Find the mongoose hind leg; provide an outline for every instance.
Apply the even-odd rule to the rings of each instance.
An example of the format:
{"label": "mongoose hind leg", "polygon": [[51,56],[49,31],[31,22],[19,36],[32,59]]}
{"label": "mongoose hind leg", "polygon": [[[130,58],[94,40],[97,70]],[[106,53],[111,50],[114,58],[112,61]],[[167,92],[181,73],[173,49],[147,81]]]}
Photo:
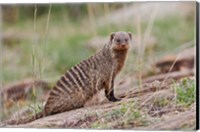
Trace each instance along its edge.
{"label": "mongoose hind leg", "polygon": [[49,98],[45,106],[45,112],[46,110],[45,114],[46,113],[45,115],[49,115],[63,112],[68,111],[74,109],[83,107],[85,102],[84,98],[79,94],[77,93],[73,93],[75,94],[68,95],[67,97],[63,95],[64,96],[51,96],[51,98]]}

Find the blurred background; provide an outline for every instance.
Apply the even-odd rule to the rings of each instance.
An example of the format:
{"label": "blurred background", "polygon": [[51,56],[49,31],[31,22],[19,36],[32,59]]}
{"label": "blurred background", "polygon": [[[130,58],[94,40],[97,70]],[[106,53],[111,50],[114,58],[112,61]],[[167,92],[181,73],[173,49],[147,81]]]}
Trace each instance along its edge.
{"label": "blurred background", "polygon": [[143,76],[149,76],[157,73],[152,67],[153,64],[162,57],[169,54],[175,54],[187,48],[195,47],[196,41],[195,16],[196,6],[196,2],[132,2],[128,3],[83,3],[71,4],[67,3],[59,4],[27,4],[0,5],[0,12],[1,17],[0,22],[0,37],[1,43],[0,48],[1,62],[0,72],[1,88],[18,81],[31,78],[49,81],[55,83],[63,73],[80,61],[87,58],[92,55],[102,47],[108,41],[110,32],[121,31],[127,31],[132,32],[133,36],[132,48],[131,48],[126,65],[118,78],[124,77],[128,75],[135,75],[133,79],[138,84]]}
{"label": "blurred background", "polygon": [[88,57],[98,50],[98,46],[102,45],[108,41],[109,33],[117,31],[129,31],[133,33],[133,46],[136,46],[132,52],[133,56],[129,56],[128,64],[131,65],[126,67],[133,71],[137,70],[137,65],[135,59],[139,54],[143,54],[144,63],[151,58],[157,57],[166,52],[173,52],[178,47],[186,43],[195,44],[195,2],[143,2],[139,3],[135,2],[132,3],[101,3],[97,4],[93,3],[77,4],[68,4],[22,5],[1,5],[1,12],[2,16],[1,35],[2,42],[1,49],[2,62],[1,77],[3,85],[18,80],[29,77],[34,77],[38,78],[55,80],[63,73],[72,66],[73,66],[81,60]]}

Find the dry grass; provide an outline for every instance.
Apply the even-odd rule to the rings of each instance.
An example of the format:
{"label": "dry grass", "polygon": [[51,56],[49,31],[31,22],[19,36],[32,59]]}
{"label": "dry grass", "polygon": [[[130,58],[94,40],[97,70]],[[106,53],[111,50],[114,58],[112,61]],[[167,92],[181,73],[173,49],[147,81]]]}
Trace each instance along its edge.
{"label": "dry grass", "polygon": [[[24,53],[31,53],[31,64],[24,76],[18,76],[11,80],[22,78],[22,77],[31,75],[34,79],[42,79],[45,77],[52,77],[54,82],[60,74],[83,58],[89,56],[89,51],[81,51],[86,47],[81,47],[85,41],[94,36],[104,36],[112,31],[121,30],[131,31],[136,34],[138,39],[137,50],[132,50],[129,55],[128,62],[123,72],[119,76],[116,81],[117,93],[118,97],[124,97],[122,101],[118,103],[110,103],[104,100],[98,106],[91,106],[61,114],[62,116],[57,115],[47,118],[49,117],[37,121],[23,127],[56,127],[89,128],[113,128],[130,129],[135,128],[142,129],[146,128],[151,129],[156,128],[154,123],[164,122],[168,119],[163,117],[177,116],[178,119],[180,114],[189,111],[186,118],[193,119],[193,111],[191,115],[190,108],[195,102],[192,90],[195,91],[193,86],[194,81],[187,80],[190,84],[178,84],[183,82],[179,81],[172,83],[166,74],[164,81],[157,81],[144,85],[144,81],[142,75],[146,72],[147,66],[151,65],[146,61],[157,57],[158,53],[158,48],[164,41],[164,48],[160,51],[167,53],[171,52],[170,46],[173,47],[180,45],[188,35],[181,32],[186,31],[191,32],[187,30],[188,24],[180,25],[176,23],[182,22],[182,18],[177,18],[169,17],[168,21],[162,20],[157,20],[156,15],[158,12],[157,7],[150,15],[150,19],[144,24],[139,13],[138,16],[136,25],[124,24],[115,26],[107,23],[105,27],[106,28],[98,27],[97,23],[97,14],[95,14],[95,7],[91,4],[87,4],[87,18],[79,23],[72,24],[66,19],[60,24],[54,23],[55,19],[55,16],[51,14],[53,10],[52,5],[50,5],[46,17],[40,18],[37,17],[37,6],[35,6],[33,25],[33,32],[41,35],[41,39],[33,39],[31,43],[31,48],[22,44],[18,49],[22,48]],[[29,104],[33,103],[35,107],[27,107],[36,113],[39,111],[36,99],[37,90],[33,87],[33,99]],[[155,36],[160,45],[156,43],[155,47],[147,48],[147,43],[149,40],[150,36]],[[104,14],[110,14],[111,10],[109,4],[103,4],[103,10]],[[175,28],[177,32],[180,29],[184,29],[179,32],[181,37],[173,38]],[[21,111],[21,106],[18,101],[13,109],[16,110]],[[178,57],[171,66],[169,73],[171,71],[178,59]],[[17,67],[21,67],[16,63],[13,64]],[[23,70],[29,66],[22,66]],[[63,29],[62,24],[68,27]],[[190,123],[187,128],[192,128]],[[183,125],[179,125],[179,128],[183,128]],[[173,35],[167,33],[172,31]],[[169,32],[165,27],[170,28]],[[171,129],[175,129],[172,124]],[[7,113],[8,119],[10,113]],[[187,90],[181,91],[182,88]],[[165,45],[169,43],[169,47]],[[158,125],[162,129],[162,125]],[[87,23],[88,27],[83,22]],[[181,96],[184,92],[184,97]],[[30,59],[28,56],[26,60]],[[48,64],[50,60],[52,63]],[[29,70],[31,66],[32,71]],[[8,48],[5,49],[12,51]],[[63,118],[67,115],[66,119]],[[192,39],[188,37],[190,41]],[[125,10],[126,6],[123,7]],[[188,99],[190,103],[188,104]]]}

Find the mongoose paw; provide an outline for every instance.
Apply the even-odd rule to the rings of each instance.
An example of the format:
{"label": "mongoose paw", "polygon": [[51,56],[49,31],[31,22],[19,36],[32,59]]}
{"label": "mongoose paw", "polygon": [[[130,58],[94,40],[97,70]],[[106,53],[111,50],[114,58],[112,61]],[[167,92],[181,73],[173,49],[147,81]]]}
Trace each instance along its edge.
{"label": "mongoose paw", "polygon": [[110,98],[109,97],[109,101],[115,102],[120,101],[121,101],[121,99],[114,97]]}

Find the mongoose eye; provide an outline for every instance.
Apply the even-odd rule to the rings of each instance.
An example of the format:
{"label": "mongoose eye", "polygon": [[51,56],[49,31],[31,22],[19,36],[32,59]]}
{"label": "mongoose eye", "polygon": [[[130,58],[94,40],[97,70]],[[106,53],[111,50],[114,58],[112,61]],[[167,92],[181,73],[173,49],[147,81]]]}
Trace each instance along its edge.
{"label": "mongoose eye", "polygon": [[129,41],[127,40],[129,39],[125,39],[125,42]]}
{"label": "mongoose eye", "polygon": [[120,39],[116,39],[116,40],[119,44],[120,40]]}

